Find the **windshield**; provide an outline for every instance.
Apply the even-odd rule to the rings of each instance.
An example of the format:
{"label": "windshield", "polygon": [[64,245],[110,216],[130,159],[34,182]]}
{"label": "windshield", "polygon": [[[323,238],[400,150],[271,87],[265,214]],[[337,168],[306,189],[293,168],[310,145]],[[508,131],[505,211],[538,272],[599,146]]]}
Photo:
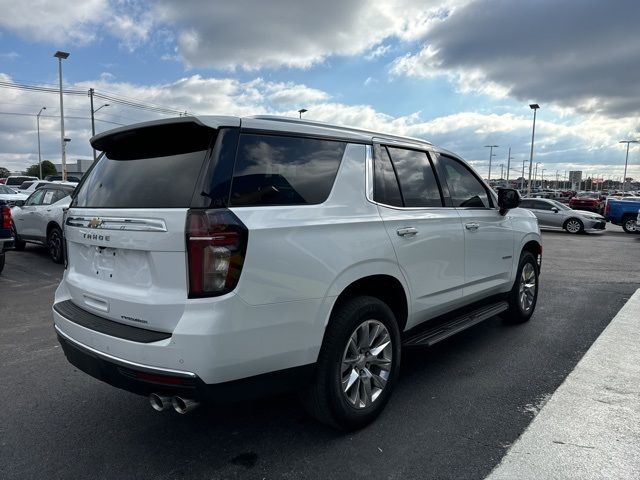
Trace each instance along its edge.
{"label": "windshield", "polygon": [[16,192],[12,189],[3,185],[0,185],[0,194],[15,194]]}

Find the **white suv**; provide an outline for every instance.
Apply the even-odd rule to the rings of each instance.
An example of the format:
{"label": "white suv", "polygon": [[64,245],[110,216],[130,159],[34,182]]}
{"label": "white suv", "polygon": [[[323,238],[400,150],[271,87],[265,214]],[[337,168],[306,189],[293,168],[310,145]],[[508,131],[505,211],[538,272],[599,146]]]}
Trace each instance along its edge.
{"label": "white suv", "polygon": [[519,195],[515,190],[500,190],[497,196],[463,160],[424,141],[317,123],[273,117],[190,117],[135,125],[100,134],[92,139],[93,147],[105,153],[78,186],[64,222],[68,263],[53,306],[55,328],[68,360],[86,373],[121,388],[148,396],[157,411],[172,405],[181,414],[204,402],[212,403],[296,388],[311,413],[324,422],[345,429],[359,428],[373,420],[387,403],[399,373],[401,345],[430,345],[498,313],[514,323],[529,320],[536,304],[542,248],[536,216],[518,207]]}

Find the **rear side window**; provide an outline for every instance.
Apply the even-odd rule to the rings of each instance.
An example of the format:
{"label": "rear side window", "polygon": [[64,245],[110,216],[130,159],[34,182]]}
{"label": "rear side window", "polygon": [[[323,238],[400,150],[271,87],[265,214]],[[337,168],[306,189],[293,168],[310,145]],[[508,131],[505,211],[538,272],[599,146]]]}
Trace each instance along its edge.
{"label": "rear side window", "polygon": [[454,207],[481,208],[490,208],[490,203],[487,191],[484,186],[468,168],[460,162],[444,155],[440,155],[439,161],[444,171],[452,202]]}
{"label": "rear side window", "polygon": [[442,207],[443,203],[433,169],[426,152],[393,147],[387,147],[390,156],[396,171],[405,207]]}
{"label": "rear side window", "polygon": [[104,148],[105,155],[89,172],[81,185],[73,203],[74,207],[97,208],[182,208],[189,207],[202,166],[215,132],[193,124],[185,124],[173,125],[169,124],[158,127],[146,128],[119,133],[103,140],[96,146]]}
{"label": "rear side window", "polygon": [[346,146],[344,142],[320,139],[254,134],[242,134],[239,141],[229,202],[230,206],[304,205],[321,203],[326,200],[332,188]]}
{"label": "rear side window", "polygon": [[403,203],[396,175],[391,162],[387,151],[384,146],[376,146],[374,165],[374,201],[391,206],[402,207]]}

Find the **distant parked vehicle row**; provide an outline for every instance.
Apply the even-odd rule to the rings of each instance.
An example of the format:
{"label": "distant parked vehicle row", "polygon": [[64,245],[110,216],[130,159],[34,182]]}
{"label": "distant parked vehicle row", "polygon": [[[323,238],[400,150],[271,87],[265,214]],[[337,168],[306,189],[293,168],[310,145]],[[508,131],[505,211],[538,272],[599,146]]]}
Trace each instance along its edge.
{"label": "distant parked vehicle row", "polygon": [[32,176],[16,175],[18,176],[10,176],[6,178],[5,185],[16,189],[20,187],[24,182],[29,181],[35,181],[40,180],[36,177]]}

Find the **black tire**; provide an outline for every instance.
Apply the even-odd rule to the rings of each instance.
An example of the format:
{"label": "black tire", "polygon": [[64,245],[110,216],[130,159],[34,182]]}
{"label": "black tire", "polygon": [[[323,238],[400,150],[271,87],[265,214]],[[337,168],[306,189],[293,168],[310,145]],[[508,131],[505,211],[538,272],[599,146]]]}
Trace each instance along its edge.
{"label": "black tire", "polygon": [[[539,271],[535,256],[530,251],[523,251],[520,258],[516,279],[512,289],[508,296],[509,308],[503,316],[504,319],[511,323],[523,323],[528,321],[534,313],[537,301],[539,286]],[[532,294],[530,307],[526,310],[521,299],[521,295],[525,292],[521,292],[521,286],[525,280],[523,273],[528,264],[533,268],[533,277],[535,284]]]}
{"label": "black tire", "polygon": [[1,274],[3,270],[5,265],[5,254],[3,250],[2,252],[2,247],[0,247],[0,272]]}
{"label": "black tire", "polygon": [[27,243],[23,240],[21,240],[14,225],[12,225],[12,230],[14,238],[14,249],[18,251],[23,251]]}
{"label": "black tire", "polygon": [[584,232],[584,224],[580,219],[572,217],[566,220],[563,227],[566,231],[572,234],[579,234]]}
{"label": "black tire", "polygon": [[[332,314],[318,359],[315,377],[312,385],[300,393],[300,397],[308,412],[319,421],[342,430],[354,430],[364,427],[375,419],[384,408],[390,397],[399,372],[401,349],[400,332],[394,314],[386,304],[375,297],[361,296],[349,300],[338,306]],[[384,326],[391,342],[390,348],[391,360],[387,373],[388,377],[382,389],[369,405],[358,408],[351,403],[342,387],[344,358],[348,352],[351,338],[362,326],[373,320],[378,322]],[[360,380],[365,376],[364,369],[360,371],[354,362],[351,372],[358,370],[362,373],[356,374],[359,403]],[[369,394],[372,386],[377,387],[370,376]],[[364,368],[377,368],[372,365]],[[373,324],[379,330],[379,325]]]}
{"label": "black tire", "polygon": [[47,236],[47,248],[50,256],[54,263],[62,264],[64,260],[63,241],[62,232],[59,227],[55,226],[56,227],[51,228]]}
{"label": "black tire", "polygon": [[626,215],[625,217],[624,215],[622,222],[622,226],[623,230],[627,233],[633,234],[634,233],[638,233],[638,230],[636,222],[637,217],[633,215]]}

